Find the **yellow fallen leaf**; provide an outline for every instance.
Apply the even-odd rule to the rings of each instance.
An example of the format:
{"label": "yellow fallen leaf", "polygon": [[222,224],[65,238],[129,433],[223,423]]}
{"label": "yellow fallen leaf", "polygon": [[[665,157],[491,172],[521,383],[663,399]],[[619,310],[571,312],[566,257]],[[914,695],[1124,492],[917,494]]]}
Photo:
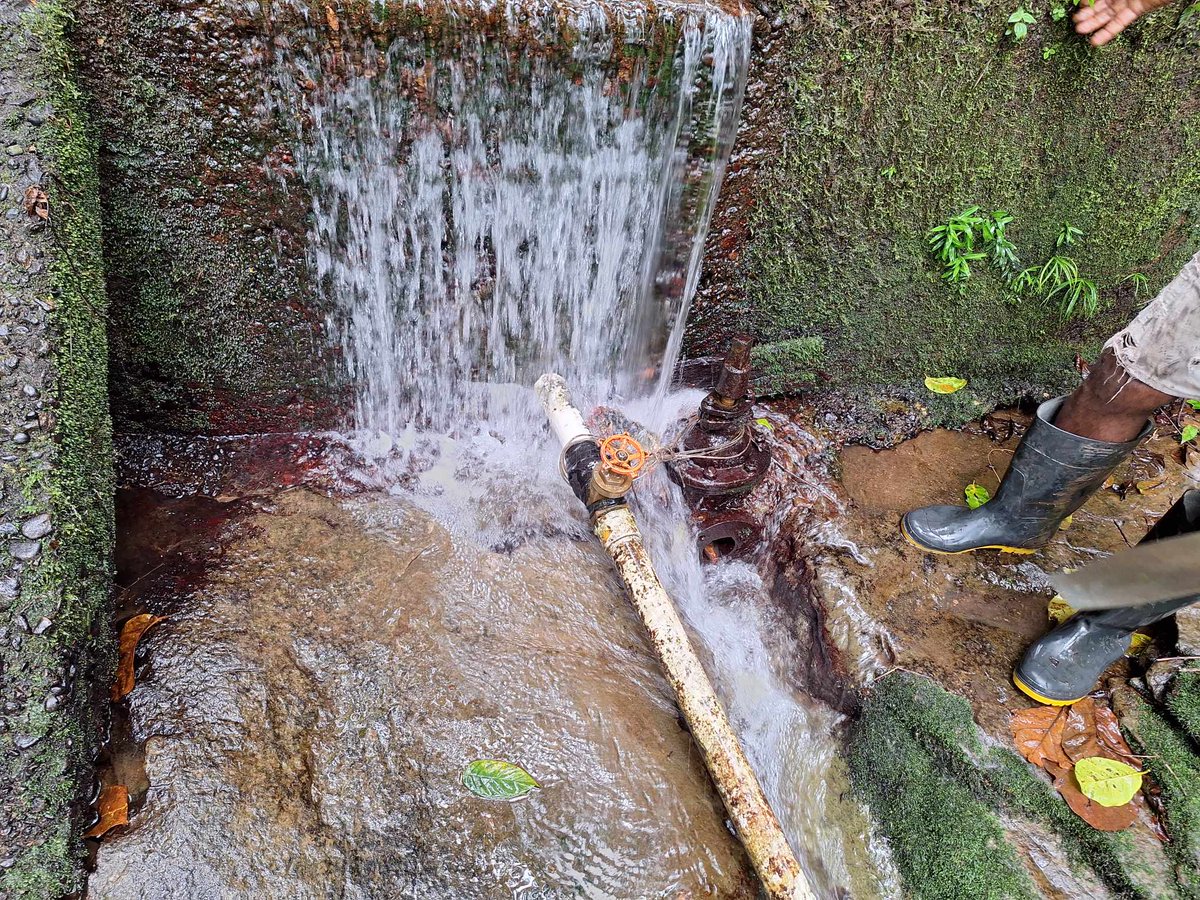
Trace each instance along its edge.
{"label": "yellow fallen leaf", "polygon": [[1151,479],[1138,481],[1135,486],[1138,493],[1143,495],[1162,487],[1166,481],[1163,477],[1158,479]]}
{"label": "yellow fallen leaf", "polygon": [[1082,793],[1089,799],[1105,807],[1120,807],[1130,802],[1141,786],[1143,773],[1124,763],[1103,757],[1089,757],[1077,761],[1074,771],[1076,779]]}
{"label": "yellow fallen leaf", "polygon": [[967,385],[967,380],[955,377],[938,377],[926,376],[924,380],[925,386],[931,391],[935,393],[948,394],[956,392]]}
{"label": "yellow fallen leaf", "polygon": [[135,684],[134,673],[135,654],[138,643],[145,632],[164,618],[144,613],[128,619],[122,628],[119,640],[119,655],[117,671],[111,694],[112,700],[118,701],[133,690]]}
{"label": "yellow fallen leaf", "polygon": [[1049,602],[1047,609],[1049,619],[1056,625],[1062,625],[1076,613],[1076,610],[1059,595],[1055,595]]}
{"label": "yellow fallen leaf", "polygon": [[125,785],[111,785],[103,788],[97,802],[99,820],[84,836],[90,838],[99,838],[113,828],[122,825],[128,824],[128,791]]}
{"label": "yellow fallen leaf", "polygon": [[1125,654],[1128,657],[1134,657],[1138,655],[1147,647],[1151,645],[1152,641],[1151,636],[1138,632],[1132,635],[1129,646]]}
{"label": "yellow fallen leaf", "polygon": [[1066,530],[1070,528],[1073,523],[1073,515],[1069,515],[1060,523],[1059,528],[1061,530]]}

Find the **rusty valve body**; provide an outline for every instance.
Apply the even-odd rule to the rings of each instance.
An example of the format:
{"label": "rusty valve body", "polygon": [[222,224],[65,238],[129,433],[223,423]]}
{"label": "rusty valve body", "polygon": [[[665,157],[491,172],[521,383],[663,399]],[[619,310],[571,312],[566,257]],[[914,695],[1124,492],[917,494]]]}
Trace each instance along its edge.
{"label": "rusty valve body", "polygon": [[670,475],[681,487],[701,526],[700,545],[709,559],[721,555],[745,555],[757,545],[762,529],[756,520],[741,508],[740,500],[752,491],[768,473],[771,461],[770,451],[752,420],[751,361],[752,338],[740,335],[735,337],[718,376],[716,386],[701,403],[697,420],[684,435],[682,442],[683,455],[669,464]]}

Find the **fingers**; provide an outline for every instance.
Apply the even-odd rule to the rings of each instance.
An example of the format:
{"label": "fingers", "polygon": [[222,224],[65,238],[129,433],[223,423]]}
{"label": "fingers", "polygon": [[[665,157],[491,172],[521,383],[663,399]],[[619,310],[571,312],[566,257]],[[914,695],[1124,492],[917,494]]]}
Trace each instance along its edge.
{"label": "fingers", "polygon": [[1112,6],[1109,0],[1098,0],[1093,4],[1089,4],[1085,1],[1073,17],[1075,24],[1076,32],[1086,35],[1092,33],[1100,28],[1112,18]]}
{"label": "fingers", "polygon": [[1091,42],[1094,46],[1100,47],[1105,45],[1119,34],[1130,24],[1138,18],[1138,13],[1127,7],[1123,7],[1099,31],[1092,35]]}
{"label": "fingers", "polygon": [[1107,44],[1143,13],[1162,3],[1147,3],[1142,0],[1095,0],[1094,4],[1089,4],[1085,1],[1073,17],[1076,31],[1083,35],[1091,35],[1091,43],[1098,47]]}

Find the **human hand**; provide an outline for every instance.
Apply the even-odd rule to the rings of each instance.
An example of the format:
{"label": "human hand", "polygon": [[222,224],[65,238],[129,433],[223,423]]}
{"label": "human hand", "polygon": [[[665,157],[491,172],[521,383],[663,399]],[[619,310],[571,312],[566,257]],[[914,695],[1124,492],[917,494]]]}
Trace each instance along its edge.
{"label": "human hand", "polygon": [[1074,15],[1075,30],[1082,35],[1091,35],[1090,40],[1093,45],[1098,47],[1106,44],[1142,15],[1169,4],[1172,0],[1093,0],[1082,0],[1079,10]]}

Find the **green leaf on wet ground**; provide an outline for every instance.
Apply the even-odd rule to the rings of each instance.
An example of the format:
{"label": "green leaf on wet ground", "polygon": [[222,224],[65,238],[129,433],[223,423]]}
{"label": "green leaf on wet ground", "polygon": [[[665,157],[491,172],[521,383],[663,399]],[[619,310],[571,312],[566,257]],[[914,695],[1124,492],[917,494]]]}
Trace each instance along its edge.
{"label": "green leaf on wet ground", "polygon": [[503,760],[480,759],[470,762],[462,773],[462,784],[475,795],[486,799],[510,801],[523,797],[540,786],[536,780],[520,766]]}
{"label": "green leaf on wet ground", "polygon": [[1186,444],[1200,436],[1200,426],[1189,424],[1182,429],[1180,439],[1180,444]]}
{"label": "green leaf on wet ground", "polygon": [[966,486],[964,490],[966,501],[970,509],[977,509],[989,501],[991,498],[990,492],[984,486],[974,483]]}
{"label": "green leaf on wet ground", "polygon": [[1196,410],[1200,410],[1200,400],[1194,399],[1190,399],[1185,401],[1187,405]]}
{"label": "green leaf on wet ground", "polygon": [[968,382],[964,379],[955,377],[938,377],[926,376],[924,382],[925,386],[931,391],[935,393],[948,394],[956,392],[966,386]]}
{"label": "green leaf on wet ground", "polygon": [[756,418],[755,423],[769,431],[773,431],[773,426],[767,418]]}
{"label": "green leaf on wet ground", "polygon": [[1076,762],[1074,772],[1081,791],[1088,798],[1104,807],[1118,807],[1129,803],[1140,789],[1142,782],[1142,773],[1125,763],[1103,757],[1087,757]]}

